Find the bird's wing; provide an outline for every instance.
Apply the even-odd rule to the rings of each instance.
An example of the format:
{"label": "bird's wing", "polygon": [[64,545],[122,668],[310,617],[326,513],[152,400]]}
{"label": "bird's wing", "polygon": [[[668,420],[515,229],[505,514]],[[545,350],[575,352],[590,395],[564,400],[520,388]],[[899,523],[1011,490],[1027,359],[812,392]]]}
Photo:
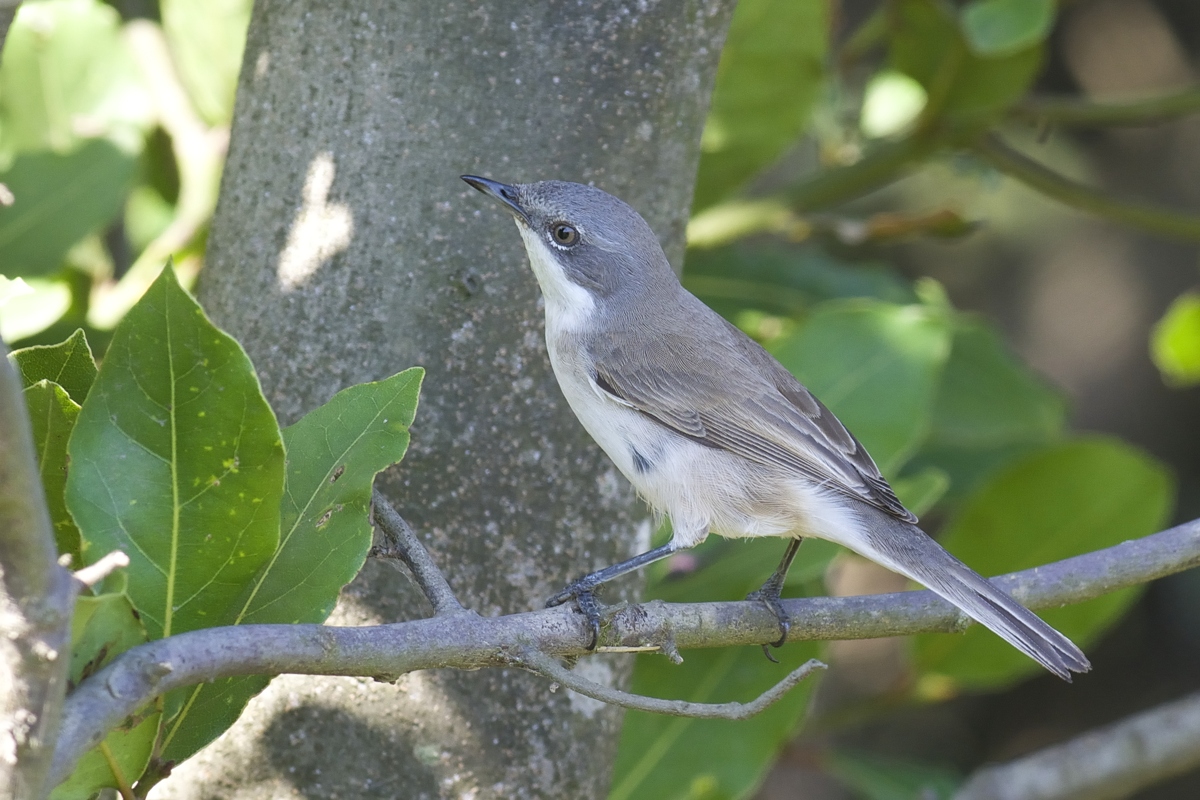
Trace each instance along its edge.
{"label": "bird's wing", "polygon": [[613,338],[628,342],[626,337],[601,337],[589,348],[596,385],[609,395],[700,444],[729,451],[752,462],[789,468],[828,488],[875,507],[905,521],[915,523],[916,517],[904,508],[862,445],[848,432],[841,422],[767,352],[737,329],[717,317],[721,324],[708,326],[709,337],[665,333],[634,348],[614,343]]}

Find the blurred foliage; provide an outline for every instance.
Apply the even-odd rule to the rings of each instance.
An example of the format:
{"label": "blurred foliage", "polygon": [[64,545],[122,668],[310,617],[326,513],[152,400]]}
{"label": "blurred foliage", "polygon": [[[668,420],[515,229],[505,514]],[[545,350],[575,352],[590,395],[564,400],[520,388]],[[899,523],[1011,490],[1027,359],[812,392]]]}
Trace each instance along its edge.
{"label": "blurred foliage", "polygon": [[161,5],[162,24],[145,19],[124,21],[114,7],[98,0],[25,0],[10,27],[0,65],[0,276],[24,280],[34,291],[0,303],[0,337],[18,345],[55,342],[76,326],[83,325],[102,354],[111,330],[155,278],[166,257],[175,253],[190,280],[203,254],[203,241],[213,205],[251,4],[250,0],[227,0],[205,3],[165,0]]}
{"label": "blurred foliage", "polygon": [[[126,20],[101,0],[25,0],[9,32],[0,66],[0,337],[15,343],[60,550],[87,564],[118,545],[135,557],[129,569],[81,602],[72,654],[73,681],[145,637],[222,623],[321,621],[366,554],[370,478],[404,453],[421,376],[416,370],[348,390],[281,432],[238,343],[213,327],[182,288],[201,266],[252,1],[158,0],[158,20]],[[1160,464],[1116,441],[1068,432],[1066,400],[1013,355],[992,323],[954,309],[936,283],[905,278],[888,263],[882,244],[918,237],[962,237],[1013,212],[993,202],[1003,174],[1031,183],[981,148],[982,137],[1020,137],[1023,125],[1189,112],[1196,103],[1161,103],[1102,110],[1029,100],[1058,11],[1054,0],[886,0],[854,31],[835,31],[835,0],[739,0],[722,57],[701,149],[684,282],[691,291],[764,344],[840,416],[872,452],[902,499],[948,547],[985,575],[1030,566],[1151,533],[1169,514],[1173,488]],[[701,721],[628,713],[613,783],[613,798],[737,798],[749,796],[804,716],[815,678],[760,717],[741,722]],[[244,678],[176,693],[108,737],[54,797],[85,797],[103,786],[149,785],[228,726],[264,681]],[[781,649],[781,668],[766,663],[757,648],[689,653],[679,667],[656,655],[637,656],[635,691],[701,701],[750,698],[819,649],[806,643]],[[649,596],[675,601],[735,599],[760,586],[784,548],[779,541],[729,542],[715,538],[650,570]],[[913,645],[908,689],[999,687],[1027,676],[1034,665],[983,629],[963,636],[921,636]],[[866,798],[944,796],[958,777],[937,767],[834,751],[823,766]],[[1186,294],[1165,316],[1151,343],[1156,362],[1173,384],[1200,383],[1200,299]],[[1035,188],[1056,200],[1153,230],[1163,230],[1080,183],[1035,164]],[[1046,615],[1085,645],[1103,633],[1137,593],[1131,590]],[[821,595],[836,545],[807,541],[786,583],[789,594]],[[853,202],[912,174],[910,207],[870,212]],[[218,532],[239,519],[237,547]],[[1079,157],[1055,141],[1055,164]],[[180,271],[158,272],[172,254]]]}

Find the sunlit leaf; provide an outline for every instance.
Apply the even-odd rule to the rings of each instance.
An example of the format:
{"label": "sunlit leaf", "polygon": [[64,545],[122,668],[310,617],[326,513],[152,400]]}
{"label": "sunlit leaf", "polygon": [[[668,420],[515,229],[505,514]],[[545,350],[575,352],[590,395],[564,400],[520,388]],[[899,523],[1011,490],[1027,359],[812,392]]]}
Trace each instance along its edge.
{"label": "sunlit leaf", "polygon": [[81,330],[76,330],[69,338],[57,345],[35,346],[13,351],[9,356],[21,375],[24,386],[28,387],[42,380],[48,380],[61,386],[76,404],[83,404],[98,372],[85,333]]}
{"label": "sunlit leaf", "polygon": [[253,0],[207,0],[200,4],[192,0],[161,0],[160,6],[164,31],[171,46],[172,57],[180,72],[180,76],[197,109],[207,122],[214,125],[228,125],[232,119],[234,98]]}
{"label": "sunlit leaf", "polygon": [[[323,622],[331,612],[340,590],[360,571],[373,537],[369,511],[375,474],[402,460],[409,441],[409,429],[415,414],[423,370],[414,367],[381,382],[351,386],[282,432],[287,454],[287,483],[282,505],[282,527],[279,548],[248,585],[219,624]],[[164,757],[180,761],[218,735],[236,719],[246,702],[266,685],[268,679],[252,677],[215,682],[180,692],[187,698],[166,729]]]}
{"label": "sunlit leaf", "polygon": [[154,118],[152,104],[139,72],[120,33],[120,16],[113,7],[97,0],[50,0],[21,4],[7,36],[0,68],[0,149],[9,154],[49,150],[62,153],[72,149],[83,139],[109,137],[131,152],[137,151],[143,132]]}
{"label": "sunlit leaf", "polygon": [[[981,574],[989,576],[1041,565],[1138,538],[1159,530],[1170,514],[1173,494],[1171,477],[1159,463],[1120,441],[1100,436],[1052,445],[996,474],[965,506],[940,537],[942,544]],[[1037,664],[981,626],[974,626],[963,635],[933,634],[917,637],[917,660],[921,670],[940,673],[967,687],[994,686],[1038,671]],[[1048,622],[1083,647],[1091,643],[1121,615],[1140,591],[1135,588],[1108,594],[1094,600],[1040,613]]]}
{"label": "sunlit leaf", "polygon": [[67,444],[80,410],[61,386],[45,379],[24,389],[24,398],[29,414],[40,474],[47,504],[53,525],[57,549],[60,554],[71,554],[74,564],[80,564],[80,533],[66,508],[65,491],[67,476]]}
{"label": "sunlit leaf", "polygon": [[167,268],[117,329],[71,438],[67,504],[82,533],[85,562],[118,548],[131,556],[129,594],[153,639],[215,624],[275,550],[279,534],[279,503],[283,488],[284,462],[279,430],[245,353],[233,339],[213,326]]}
{"label": "sunlit leaf", "polygon": [[[83,596],[77,599],[72,620],[72,639],[70,680],[73,687],[104,666],[121,653],[146,641],[146,635],[127,597],[122,594],[104,594],[96,597]],[[102,744],[82,757],[71,776],[51,793],[51,800],[85,800],[102,788],[119,786],[112,772],[110,757],[121,772],[126,786],[131,785],[141,774],[147,764],[158,728],[159,713],[148,708],[109,733]]]}
{"label": "sunlit leaf", "polygon": [[804,129],[821,86],[829,34],[829,6],[825,0],[740,0],[736,7],[718,69],[708,118],[702,140],[702,149],[693,207],[701,210],[737,188],[775,161]]}
{"label": "sunlit leaf", "polygon": [[1200,293],[1186,293],[1175,300],[1154,330],[1151,342],[1151,353],[1156,364],[1166,380],[1173,385],[1186,386],[1200,383]]}

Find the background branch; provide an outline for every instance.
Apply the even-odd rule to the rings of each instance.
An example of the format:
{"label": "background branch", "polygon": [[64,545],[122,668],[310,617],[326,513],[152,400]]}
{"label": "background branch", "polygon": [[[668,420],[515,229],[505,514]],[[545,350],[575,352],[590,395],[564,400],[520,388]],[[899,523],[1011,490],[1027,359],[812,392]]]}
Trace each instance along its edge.
{"label": "background branch", "polygon": [[71,574],[58,565],[51,520],[46,506],[20,380],[8,359],[6,347],[0,342],[0,798],[40,798],[65,692],[69,660],[67,648],[74,591]]}
{"label": "background branch", "polygon": [[1200,765],[1200,693],[1195,693],[1006,764],[984,768],[974,774],[955,796],[956,800],[1113,800],[1130,796],[1141,788],[1182,773]]}
{"label": "background branch", "polygon": [[[343,628],[315,625],[250,625],[194,631],[143,645],[126,652],[84,683],[68,698],[52,773],[55,782],[69,774],[76,760],[116,725],[161,693],[202,681],[241,675],[286,673],[369,676],[392,679],[409,671],[441,667],[474,668],[512,665],[527,648],[554,656],[583,655],[591,637],[581,617],[565,607],[498,617],[450,615],[382,626]],[[996,579],[997,584],[1034,609],[1070,604],[1200,565],[1200,519],[1148,537]],[[656,601],[611,610],[599,645],[622,648],[654,646],[688,648],[759,644],[775,640],[779,632],[774,616],[759,604],[748,602],[673,604]],[[927,632],[963,630],[971,621],[930,591],[917,591],[873,596],[784,600],[784,607],[794,620],[788,641],[871,638]]]}
{"label": "background branch", "polygon": [[1142,125],[1151,124],[1200,111],[1200,88],[1193,87],[1179,92],[1124,102],[1095,102],[1077,98],[1031,97],[1016,105],[1010,113],[1013,117],[1044,125],[1067,126],[1093,126]]}
{"label": "background branch", "polygon": [[1068,206],[1154,233],[1194,241],[1200,241],[1200,216],[1175,211],[1169,208],[1118,200],[1052,170],[1007,145],[993,133],[981,138],[974,146],[974,152],[995,169]]}

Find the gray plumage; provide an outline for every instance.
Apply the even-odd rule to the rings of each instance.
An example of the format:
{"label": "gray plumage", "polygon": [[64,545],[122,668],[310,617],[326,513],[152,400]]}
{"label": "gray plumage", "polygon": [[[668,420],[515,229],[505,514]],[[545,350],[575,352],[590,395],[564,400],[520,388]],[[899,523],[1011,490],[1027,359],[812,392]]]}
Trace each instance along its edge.
{"label": "gray plumage", "polygon": [[[513,212],[545,300],[547,348],[562,391],[581,422],[648,502],[672,517],[676,537],[669,546],[582,579],[555,598],[576,597],[581,609],[593,617],[593,586],[680,547],[694,546],[710,532],[735,537],[771,535],[792,538],[811,536],[832,540],[925,585],[1065,680],[1090,666],[1076,645],[948,553],[916,526],[917,518],[901,504],[867,452],[839,420],[764,349],[681,287],[650,227],[625,203],[593,187],[555,181],[509,186],[466,175],[467,182],[505,204]],[[781,616],[776,597],[788,559],[758,597]]]}

